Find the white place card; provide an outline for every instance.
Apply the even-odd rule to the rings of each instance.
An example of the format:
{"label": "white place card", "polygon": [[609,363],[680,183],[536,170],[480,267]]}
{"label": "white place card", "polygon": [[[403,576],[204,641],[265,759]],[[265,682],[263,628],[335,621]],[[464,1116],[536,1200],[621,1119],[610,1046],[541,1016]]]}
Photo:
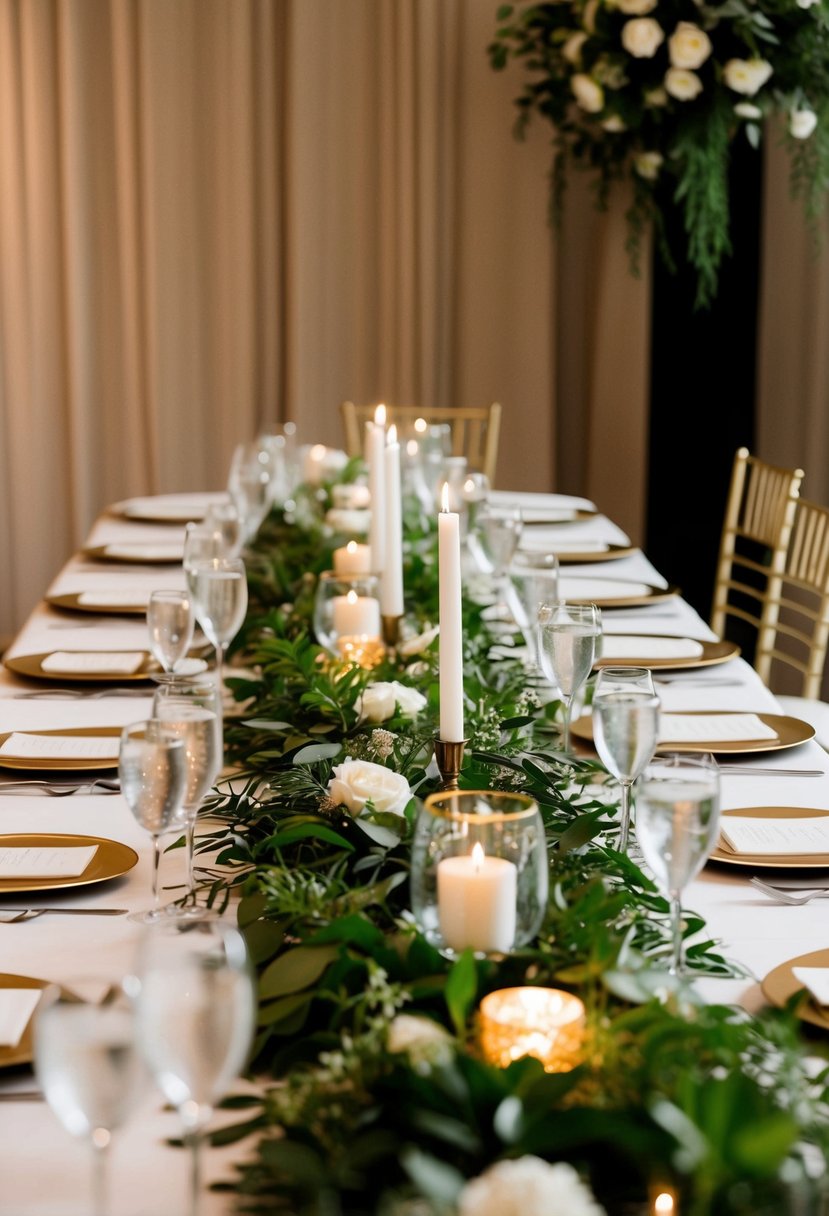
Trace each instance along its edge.
{"label": "white place card", "polygon": [[75,652],[57,651],[45,657],[41,663],[41,669],[46,672],[69,673],[132,674],[138,671],[145,660],[145,654],[141,652]]}
{"label": "white place card", "polygon": [[727,846],[734,852],[757,855],[792,856],[815,854],[829,854],[829,814],[828,816],[784,819],[755,818],[736,816],[723,816],[720,822],[720,833]]}
{"label": "white place card", "polygon": [[0,847],[0,879],[4,880],[81,877],[98,849],[97,845],[86,846],[54,847]]}
{"label": "white place card", "polygon": [[691,659],[700,657],[703,653],[703,647],[700,642],[687,638],[635,636],[631,635],[603,635],[601,646],[601,656],[603,660],[639,658],[648,659]]}
{"label": "white place card", "polygon": [[0,994],[0,1047],[7,1048],[17,1047],[42,995],[42,989],[1,989]]}
{"label": "white place card", "polygon": [[792,967],[792,974],[808,991],[818,1005],[825,1006],[829,1005],[829,968],[800,967]]}
{"label": "white place card", "polygon": [[99,607],[103,608],[116,607],[147,607],[149,600],[149,592],[135,591],[114,591],[110,592],[102,591],[98,592],[89,591],[78,594],[78,603],[86,607]]}
{"label": "white place card", "polygon": [[105,546],[104,551],[108,557],[146,561],[148,562],[157,561],[177,560],[183,558],[183,546],[179,544],[133,544],[110,544]]}
{"label": "white place card", "polygon": [[666,713],[661,715],[659,737],[660,743],[671,743],[773,741],[778,738],[777,733],[755,714],[745,713],[710,713],[692,714]]}
{"label": "white place card", "polygon": [[560,581],[560,597],[566,600],[581,600],[594,601],[607,599],[640,598],[650,594],[651,588],[644,583],[624,580],[573,578],[562,577]]}
{"label": "white place card", "polygon": [[118,760],[120,740],[118,736],[107,736],[39,735],[13,731],[0,747],[0,756],[8,756],[16,758],[60,760]]}

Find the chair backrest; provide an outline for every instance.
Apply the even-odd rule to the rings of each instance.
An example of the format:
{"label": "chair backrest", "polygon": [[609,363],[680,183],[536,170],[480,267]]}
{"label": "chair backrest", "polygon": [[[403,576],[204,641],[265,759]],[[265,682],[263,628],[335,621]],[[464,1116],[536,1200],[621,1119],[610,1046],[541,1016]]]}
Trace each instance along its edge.
{"label": "chair backrest", "polygon": [[735,455],[721,538],[712,609],[711,627],[719,637],[726,637],[729,617],[752,627],[752,642],[756,641],[755,655],[767,652],[773,642],[776,619],[775,605],[779,594],[800,486],[804,470],[779,468],[750,455],[746,448],[739,448]]}
{"label": "chair backrest", "polygon": [[769,686],[776,687],[784,676],[778,664],[797,673],[802,681],[797,694],[810,699],[819,699],[829,637],[829,509],[804,500],[798,500],[782,578],[769,592],[755,663],[758,672]]}
{"label": "chair backrest", "polygon": [[[442,407],[426,408],[415,406],[386,406],[386,421],[406,429],[421,418],[430,424],[446,423],[450,426],[452,454],[467,457],[469,470],[482,471],[493,485],[497,460],[501,413],[501,403],[494,402],[482,407]],[[340,404],[347,452],[352,456],[362,453],[365,423],[373,419],[375,406],[345,401]]]}

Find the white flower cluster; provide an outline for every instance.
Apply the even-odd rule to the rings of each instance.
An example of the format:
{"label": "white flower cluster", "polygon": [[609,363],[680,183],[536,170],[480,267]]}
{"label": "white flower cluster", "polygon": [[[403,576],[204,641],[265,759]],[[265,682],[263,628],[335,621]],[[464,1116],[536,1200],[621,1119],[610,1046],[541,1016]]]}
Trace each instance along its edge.
{"label": "white flower cluster", "polygon": [[500,1161],[466,1184],[461,1193],[458,1205],[459,1216],[604,1216],[604,1209],[600,1207],[573,1167],[565,1163],[550,1164],[530,1154],[519,1158]]}

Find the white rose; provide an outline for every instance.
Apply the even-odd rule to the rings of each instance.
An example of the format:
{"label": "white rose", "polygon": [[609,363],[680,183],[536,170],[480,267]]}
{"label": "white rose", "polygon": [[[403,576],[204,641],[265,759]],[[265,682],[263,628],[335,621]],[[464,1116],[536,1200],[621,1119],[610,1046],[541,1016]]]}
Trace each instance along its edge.
{"label": "white rose", "polygon": [[367,510],[353,509],[334,507],[327,511],[325,518],[327,524],[336,531],[344,534],[367,535],[370,526],[371,512]]}
{"label": "white rose", "polygon": [[565,59],[574,66],[579,64],[581,60],[581,49],[588,36],[585,32],[580,31],[570,35],[564,43],[562,47],[562,54]]}
{"label": "white rose", "polygon": [[604,1209],[599,1206],[573,1167],[565,1163],[550,1164],[532,1155],[499,1161],[463,1187],[458,1200],[459,1216],[566,1216],[605,1216]]}
{"label": "white rose", "polygon": [[384,722],[394,714],[397,704],[404,717],[414,717],[426,707],[427,699],[418,691],[397,681],[377,682],[368,686],[357,701],[356,708],[361,719],[374,723]]}
{"label": "white rose", "polygon": [[387,1040],[387,1051],[392,1054],[405,1053],[417,1071],[428,1071],[429,1066],[447,1062],[451,1058],[452,1048],[452,1037],[440,1024],[428,1017],[404,1014],[398,1014],[389,1025]]}
{"label": "white rose", "polygon": [[366,485],[359,483],[347,483],[333,486],[331,490],[334,508],[339,508],[349,510],[367,509],[370,505],[370,491]]}
{"label": "white rose", "polygon": [[612,115],[602,122],[602,127],[607,131],[613,133],[618,133],[627,130],[626,125],[619,115]]}
{"label": "white rose", "polygon": [[734,112],[740,117],[750,120],[760,120],[763,116],[763,111],[757,106],[751,103],[745,102],[741,102],[734,105]]}
{"label": "white rose", "polygon": [[771,64],[764,60],[760,59],[743,60],[739,59],[731,59],[725,65],[723,71],[723,77],[727,86],[737,93],[749,96],[755,95],[771,76],[773,70]]}
{"label": "white rose", "polygon": [[402,815],[412,794],[405,777],[381,765],[366,760],[348,760],[334,768],[328,790],[332,803],[345,805],[353,815],[359,815],[370,800],[376,812]]}
{"label": "white rose", "polygon": [[669,95],[681,101],[693,100],[703,89],[702,82],[694,72],[678,68],[669,68],[664,79],[665,88]]}
{"label": "white rose", "polygon": [[666,91],[662,86],[645,91],[644,97],[645,105],[653,107],[659,107],[667,105],[669,99]]}
{"label": "white rose", "polygon": [[604,94],[602,88],[592,78],[585,74],[577,73],[571,78],[571,89],[579,106],[588,113],[597,113],[604,107]]}
{"label": "white rose", "polygon": [[628,15],[644,15],[652,11],[657,6],[658,0],[617,0],[616,7],[622,12]]}
{"label": "white rose", "polygon": [[398,654],[404,657],[410,657],[422,653],[427,650],[439,635],[439,627],[433,627],[420,634],[411,637],[398,644],[397,649]]}
{"label": "white rose", "polygon": [[661,153],[654,151],[646,151],[638,154],[634,160],[634,167],[639,176],[646,180],[655,180],[658,176],[662,164],[664,159]]}
{"label": "white rose", "polygon": [[806,108],[791,111],[789,122],[789,131],[792,136],[799,139],[808,139],[815,129],[818,121],[817,115],[813,110]]}
{"label": "white rose", "polygon": [[651,58],[664,40],[665,35],[659,23],[652,18],[643,17],[632,19],[626,22],[622,29],[621,40],[624,47],[634,58]]}
{"label": "white rose", "polygon": [[712,46],[709,37],[701,28],[690,22],[679,22],[669,41],[669,52],[671,65],[676,68],[689,69],[699,68],[710,57]]}

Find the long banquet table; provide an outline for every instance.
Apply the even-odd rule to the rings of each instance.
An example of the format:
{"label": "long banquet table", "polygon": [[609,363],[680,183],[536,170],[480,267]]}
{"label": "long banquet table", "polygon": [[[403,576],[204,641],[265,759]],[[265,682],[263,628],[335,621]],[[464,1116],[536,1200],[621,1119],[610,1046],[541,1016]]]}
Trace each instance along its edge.
{"label": "long banquet table", "polygon": [[[726,956],[744,965],[749,978],[696,981],[705,1000],[739,1003],[753,1012],[765,1002],[758,982],[773,968],[795,955],[826,946],[825,909],[820,902],[800,907],[778,907],[749,885],[749,869],[709,865],[685,893],[684,906],[702,913]],[[13,1093],[30,1094],[37,1086],[26,1068],[1,1072],[0,1212],[9,1216],[77,1216],[88,1211],[90,1165],[85,1147],[70,1137],[38,1096],[9,1100]],[[139,864],[122,877],[100,885],[24,898],[26,906],[144,908],[150,899],[151,840],[132,818],[123,797],[75,794],[65,799],[5,793],[0,787],[0,813],[3,832],[72,832],[103,836],[125,842],[139,852]],[[0,926],[0,972],[66,982],[89,973],[117,976],[128,968],[141,928],[124,917],[78,917],[47,915],[30,922]],[[173,1216],[186,1210],[187,1162],[182,1151],[166,1142],[180,1131],[175,1114],[165,1110],[158,1095],[149,1089],[138,1112],[114,1137],[112,1157],[112,1216]],[[152,685],[107,686],[109,695],[66,699],[20,694],[79,685],[22,678],[5,668],[0,676],[0,731],[122,725],[148,715]],[[58,611],[43,602],[35,609],[8,651],[7,658],[56,650],[146,649],[145,619]],[[765,767],[821,769],[823,777],[729,776],[726,764],[722,782],[722,808],[788,805],[829,809],[829,757],[814,741],[757,758]],[[657,687],[664,710],[706,709],[780,712],[775,699],[742,657],[713,667],[666,673],[675,679]],[[84,591],[140,591],[184,585],[180,565],[140,566],[96,563],[80,552],[60,571],[47,593],[53,596]],[[644,606],[604,611],[604,631],[682,635],[708,641],[715,636],[681,595]],[[108,512],[96,522],[84,547],[118,543],[167,544],[183,540],[183,527],[129,521]],[[665,582],[640,550],[610,563],[563,567],[564,580],[581,575],[633,579],[664,588]],[[244,1154],[244,1144],[208,1152],[206,1172],[209,1182],[232,1176],[232,1163]],[[598,514],[573,533],[573,537],[624,544],[627,539],[611,521]],[[172,899],[183,877],[183,853],[178,849],[163,860],[162,881]],[[561,505],[561,496],[502,494],[495,497],[542,510]],[[204,1216],[217,1216],[234,1211],[234,1196],[212,1192],[205,1196]],[[0,896],[0,906],[22,906],[21,896]],[[14,774],[0,769],[0,783]]]}

